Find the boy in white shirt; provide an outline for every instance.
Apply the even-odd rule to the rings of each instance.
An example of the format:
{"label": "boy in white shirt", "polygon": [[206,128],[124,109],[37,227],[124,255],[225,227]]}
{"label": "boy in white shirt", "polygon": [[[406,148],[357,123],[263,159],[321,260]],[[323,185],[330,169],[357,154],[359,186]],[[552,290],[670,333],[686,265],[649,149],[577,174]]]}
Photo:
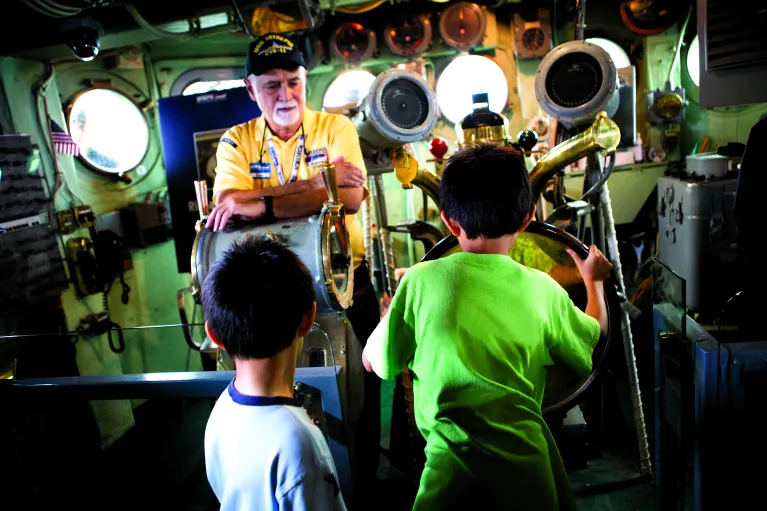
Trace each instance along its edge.
{"label": "boy in white shirt", "polygon": [[301,350],[304,336],[311,329],[316,311],[315,294],[311,274],[297,256],[282,244],[265,237],[250,237],[232,247],[217,262],[204,281],[202,297],[207,335],[233,358],[236,368],[236,376],[219,398],[210,416],[205,432],[205,455],[208,480],[221,505],[221,510],[346,510],[339,488],[337,473],[325,438],[293,396],[293,383],[297,356]]}

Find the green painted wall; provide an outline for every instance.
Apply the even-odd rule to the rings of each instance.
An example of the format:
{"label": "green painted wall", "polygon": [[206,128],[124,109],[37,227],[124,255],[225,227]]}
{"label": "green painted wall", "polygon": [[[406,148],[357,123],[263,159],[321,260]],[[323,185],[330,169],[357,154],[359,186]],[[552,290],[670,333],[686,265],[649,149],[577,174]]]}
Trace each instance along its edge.
{"label": "green painted wall", "polygon": [[[120,300],[120,287],[118,283],[113,286],[109,299],[112,320],[124,327],[179,323],[175,291],[189,285],[190,276],[176,273],[173,241],[131,252],[134,268],[126,273],[126,282],[131,288],[129,305],[123,305]],[[81,375],[97,375],[196,370],[200,368],[200,356],[190,354],[180,330],[176,329],[125,331],[126,350],[119,356],[111,351],[105,335],[77,342],[77,361]],[[58,154],[57,158],[63,179],[74,194],[84,203],[92,206],[97,215],[114,211],[132,202],[142,200],[147,193],[165,188],[165,176],[161,157],[140,182],[128,187],[113,184],[84,167],[73,157]],[[0,61],[0,71],[16,129],[31,136],[34,143],[46,148],[36,115],[30,91],[46,70],[41,63],[8,58]],[[114,86],[133,94],[132,89],[121,80],[103,70],[98,62],[63,65],[56,69],[45,96],[52,119],[62,127],[66,125],[62,105],[83,87],[82,79],[112,77]],[[91,403],[100,427],[104,446],[112,443],[133,424],[131,403],[124,401],[99,401]],[[69,331],[76,329],[81,319],[88,314],[102,311],[102,297],[98,295],[81,298],[72,286],[61,296]],[[70,208],[75,202],[63,187],[56,197],[56,210]],[[48,182],[53,183],[53,167],[48,150],[42,150]],[[132,72],[127,78],[146,91],[146,81],[142,72]],[[155,161],[160,144],[154,139],[145,160],[148,164]],[[156,131],[155,112],[151,110],[147,112],[152,128]],[[70,236],[89,236],[87,230]],[[39,120],[44,123],[44,111]]]}
{"label": "green painted wall", "polygon": [[[158,131],[157,98],[168,95],[174,81],[186,70],[201,67],[233,67],[241,69],[247,40],[227,33],[197,41],[153,41],[146,48],[145,69],[113,71],[106,69],[102,59],[89,63],[67,61],[57,64],[45,97],[52,117],[60,126],[66,126],[64,115],[66,104],[93,79],[107,80],[139,102],[152,99],[146,111],[152,133],[150,148],[144,162],[149,172],[129,186],[111,183],[82,166],[76,158],[58,155],[59,167],[72,195],[63,190],[56,197],[56,209],[70,208],[76,197],[100,214],[112,212],[128,204],[163,192],[166,185]],[[176,272],[173,240],[132,252],[134,268],[127,273],[126,279],[132,290],[129,305],[120,304],[119,285],[113,286],[110,303],[113,320],[124,327],[178,323],[176,292],[190,284],[190,275]],[[82,340],[77,345],[77,360],[83,375],[199,370],[199,355],[189,352],[179,329],[129,331],[125,333],[126,349],[120,356],[111,352],[104,337]],[[767,108],[765,104],[701,111],[697,104],[697,91],[686,72],[684,55],[673,75],[676,84],[681,82],[687,90],[688,104],[682,131],[680,157],[707,134],[711,137],[711,150],[731,140],[745,142],[750,128]],[[538,60],[517,62],[513,56],[513,36],[508,24],[493,25],[488,34],[488,45],[496,49],[490,55],[509,78],[509,103],[504,113],[509,119],[512,138],[534,116],[540,113],[532,88]],[[661,35],[644,38],[627,34],[625,30],[605,20],[606,29],[613,38],[629,37],[644,47],[644,57],[638,64],[637,110],[639,118],[638,127],[645,140],[653,144],[659,144],[659,130],[645,123],[645,94],[665,83],[676,34],[675,28]],[[30,91],[45,70],[41,62],[8,58],[0,59],[0,76],[17,130],[31,135],[34,142],[44,146]],[[416,219],[422,206],[422,196],[419,190],[403,190],[392,174],[386,174],[384,179],[390,224]],[[101,427],[104,446],[110,444],[133,424],[132,408],[138,403],[120,402],[93,402],[93,409]],[[74,329],[87,313],[101,311],[101,296],[80,298],[71,287],[62,297],[69,329]],[[309,108],[320,109],[324,92],[334,77],[345,67],[334,62],[316,68],[310,75],[307,90]],[[406,235],[394,234],[393,239],[397,266],[410,266],[423,255],[420,245],[410,242]],[[434,133],[448,139],[452,153],[456,148],[455,127],[440,118]],[[437,76],[454,57],[442,54],[430,58],[429,62]],[[428,168],[429,155],[426,141],[412,144],[420,162]],[[365,65],[372,73],[379,73],[396,62],[385,58]],[[48,180],[53,181],[53,167],[48,153],[43,151]],[[572,34],[571,27],[565,26],[561,34]],[[602,22],[596,17],[589,20],[592,26]],[[435,76],[429,75],[428,80],[435,86]],[[158,84],[155,91],[152,72]]]}

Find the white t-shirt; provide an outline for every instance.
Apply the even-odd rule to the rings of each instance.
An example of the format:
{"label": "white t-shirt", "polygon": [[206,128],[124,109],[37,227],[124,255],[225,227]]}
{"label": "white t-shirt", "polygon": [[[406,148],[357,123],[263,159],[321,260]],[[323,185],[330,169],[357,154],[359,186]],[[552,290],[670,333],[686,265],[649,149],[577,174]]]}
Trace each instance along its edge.
{"label": "white t-shirt", "polygon": [[328,445],[319,428],[315,426],[297,401],[284,397],[258,397],[241,394],[235,389],[233,380],[219,398],[208,420],[205,435],[205,457],[208,480],[221,505],[221,511],[240,510],[347,510],[339,489],[337,474]]}

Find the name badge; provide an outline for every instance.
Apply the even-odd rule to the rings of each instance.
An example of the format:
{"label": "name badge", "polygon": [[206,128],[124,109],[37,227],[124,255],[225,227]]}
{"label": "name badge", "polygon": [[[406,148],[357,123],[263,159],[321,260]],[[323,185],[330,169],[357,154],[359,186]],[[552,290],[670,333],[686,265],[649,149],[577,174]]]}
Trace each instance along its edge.
{"label": "name badge", "polygon": [[308,152],[307,165],[311,168],[320,167],[329,160],[326,148],[322,147],[323,148],[313,149]]}
{"label": "name badge", "polygon": [[256,162],[250,164],[250,174],[253,179],[270,179],[271,175],[271,171],[272,167],[270,163],[260,163]]}

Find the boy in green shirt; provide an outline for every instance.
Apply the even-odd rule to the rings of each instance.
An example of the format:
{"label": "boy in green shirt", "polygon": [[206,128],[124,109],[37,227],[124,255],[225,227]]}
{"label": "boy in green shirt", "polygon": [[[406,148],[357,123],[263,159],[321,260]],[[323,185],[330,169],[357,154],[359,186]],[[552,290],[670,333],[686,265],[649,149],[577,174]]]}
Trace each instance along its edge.
{"label": "boy in green shirt", "polygon": [[463,252],[414,266],[404,276],[387,313],[370,338],[362,356],[365,367],[385,379],[394,379],[407,364],[414,374],[416,424],[426,440],[426,461],[413,510],[480,509],[558,510],[576,508],[562,460],[541,411],[547,368],[557,357],[583,376],[591,372],[593,349],[608,326],[602,286],[612,266],[594,245],[585,261],[571,252],[587,289],[588,301],[585,314],[574,306],[564,289],[545,273],[522,266],[508,256],[519,234],[531,221],[535,211],[527,171],[516,150],[486,143],[459,151],[448,162],[442,178],[440,194],[443,221],[458,239]]}

